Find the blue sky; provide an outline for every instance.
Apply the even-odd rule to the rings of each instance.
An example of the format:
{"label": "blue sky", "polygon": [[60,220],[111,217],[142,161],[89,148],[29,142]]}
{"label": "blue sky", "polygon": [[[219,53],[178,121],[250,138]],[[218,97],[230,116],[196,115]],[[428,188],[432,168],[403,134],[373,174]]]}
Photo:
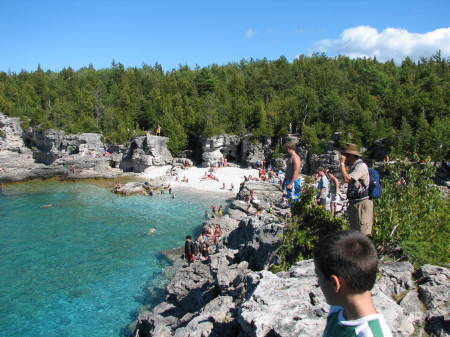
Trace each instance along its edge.
{"label": "blue sky", "polygon": [[221,64],[238,61],[245,57],[276,59],[282,54],[291,60],[300,54],[322,51],[329,55],[344,54],[357,57],[375,55],[380,59],[400,58],[410,54],[415,57],[432,53],[437,49],[444,49],[444,55],[450,54],[450,1],[402,1],[342,1],[230,1],[132,1],[113,0],[105,1],[42,1],[0,0],[0,71],[34,70],[39,63],[44,69],[57,70],[70,66],[76,69],[92,64],[97,68],[109,67],[113,59],[127,66],[161,63],[166,71],[176,67],[180,64],[197,65]]}

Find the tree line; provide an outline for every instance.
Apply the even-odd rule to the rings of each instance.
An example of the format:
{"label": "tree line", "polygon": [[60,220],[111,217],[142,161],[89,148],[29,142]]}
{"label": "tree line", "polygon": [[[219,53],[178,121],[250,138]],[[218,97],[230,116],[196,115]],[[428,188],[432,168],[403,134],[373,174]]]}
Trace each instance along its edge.
{"label": "tree line", "polygon": [[351,59],[345,56],[329,57],[323,54],[315,54],[309,57],[302,55],[290,63],[284,56],[274,60],[243,60],[238,63],[191,68],[184,65],[167,72],[158,64],[127,68],[113,61],[110,68],[96,70],[92,65],[76,70],[69,67],[57,72],[43,70],[39,65],[36,71],[15,73],[0,72],[0,111],[12,116],[20,117],[25,125],[41,129],[58,128],[70,133],[101,132],[108,143],[122,143],[148,130],[155,131],[157,124],[162,126],[162,135],[170,137],[169,148],[176,152],[192,146],[199,135],[209,136],[224,133],[241,135],[251,133],[256,137],[269,136],[276,140],[288,134],[290,123],[294,132],[299,133],[304,144],[317,153],[323,152],[332,134],[337,131],[352,135],[351,141],[371,149],[376,139],[384,138],[392,156],[409,156],[414,153],[420,157],[440,160],[449,159],[450,139],[450,121],[449,60],[442,57],[439,52],[431,57],[415,62],[408,58],[398,65],[394,61],[380,62],[375,59]]}

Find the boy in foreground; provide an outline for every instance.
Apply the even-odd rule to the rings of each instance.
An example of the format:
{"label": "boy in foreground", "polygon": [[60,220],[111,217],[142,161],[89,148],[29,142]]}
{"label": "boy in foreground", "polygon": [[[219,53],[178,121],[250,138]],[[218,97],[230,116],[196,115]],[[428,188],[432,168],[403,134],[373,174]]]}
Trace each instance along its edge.
{"label": "boy in foreground", "polygon": [[372,301],[371,292],[375,282],[378,266],[378,259],[376,251],[370,239],[359,231],[344,231],[331,234],[321,238],[315,248],[314,257],[315,266],[321,288],[328,303],[331,307],[323,337],[392,337],[391,332],[384,319],[383,315],[378,313]]}

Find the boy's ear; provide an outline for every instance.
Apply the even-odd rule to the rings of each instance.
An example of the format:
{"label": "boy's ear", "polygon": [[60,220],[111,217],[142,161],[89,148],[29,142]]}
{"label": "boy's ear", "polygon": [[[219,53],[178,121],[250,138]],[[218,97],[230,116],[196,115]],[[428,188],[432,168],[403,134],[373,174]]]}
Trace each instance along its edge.
{"label": "boy's ear", "polygon": [[342,277],[335,275],[331,275],[330,280],[331,278],[331,283],[333,287],[335,293],[337,293],[343,289],[344,286],[345,288],[345,281]]}

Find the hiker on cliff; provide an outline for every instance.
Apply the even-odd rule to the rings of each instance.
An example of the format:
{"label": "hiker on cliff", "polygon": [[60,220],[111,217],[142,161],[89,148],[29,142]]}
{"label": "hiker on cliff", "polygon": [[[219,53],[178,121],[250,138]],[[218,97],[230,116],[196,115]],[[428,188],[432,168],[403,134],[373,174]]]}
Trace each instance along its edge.
{"label": "hiker on cliff", "polygon": [[156,135],[159,136],[160,136],[161,132],[161,127],[159,124],[156,129]]}
{"label": "hiker on cliff", "polygon": [[378,313],[372,299],[371,290],[375,283],[378,267],[378,257],[374,245],[368,237],[357,231],[345,231],[330,234],[321,238],[314,250],[314,264],[320,287],[330,308],[326,326],[323,337],[348,336],[371,337],[392,337],[392,333],[386,323],[383,315]]}
{"label": "hiker on cliff", "polygon": [[327,203],[327,198],[329,191],[329,181],[324,169],[320,168],[318,171],[318,175],[320,178],[317,186],[318,192],[317,196],[318,204],[323,206],[326,207]]}
{"label": "hiker on cliff", "polygon": [[334,176],[334,172],[328,171],[326,173],[330,183],[330,210],[334,217],[335,216],[337,211],[337,205],[340,201],[339,190],[340,185],[339,181],[335,175]]}
{"label": "hiker on cliff", "polygon": [[[341,172],[345,183],[348,183],[347,197],[349,201],[349,205],[347,209],[349,217],[351,229],[358,230],[369,236],[372,234],[373,218],[373,201],[369,197],[369,190],[370,178],[368,166],[363,161],[357,145],[353,144],[349,144],[342,153],[340,160],[341,164]],[[348,171],[347,165],[351,167]]]}
{"label": "hiker on cliff", "polygon": [[293,142],[289,142],[286,146],[287,151],[290,157],[287,162],[287,166],[285,178],[282,185],[283,189],[286,188],[287,194],[287,198],[291,200],[298,200],[301,194],[301,179],[300,175],[301,171],[302,163],[300,156],[297,154],[296,150],[297,144]]}

